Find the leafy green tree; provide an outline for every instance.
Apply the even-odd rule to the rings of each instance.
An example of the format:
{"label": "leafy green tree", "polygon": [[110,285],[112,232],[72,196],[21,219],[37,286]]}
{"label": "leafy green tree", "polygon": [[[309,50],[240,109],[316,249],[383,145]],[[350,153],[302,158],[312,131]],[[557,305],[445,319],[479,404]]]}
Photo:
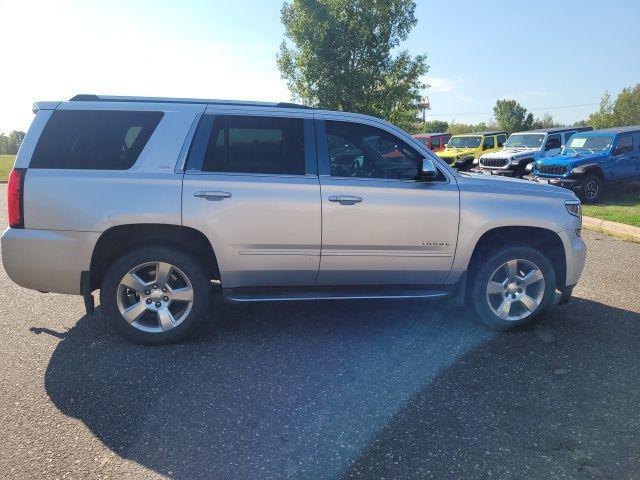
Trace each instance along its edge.
{"label": "leafy green tree", "polygon": [[631,87],[623,89],[616,99],[613,109],[613,115],[616,126],[623,126],[640,125],[640,83],[631,88]]}
{"label": "leafy green tree", "polygon": [[277,60],[281,75],[287,82],[294,99],[315,107],[376,115],[405,128],[415,127],[420,110],[420,93],[425,86],[420,79],[428,70],[426,55],[411,56],[406,50],[397,50],[417,22],[415,15],[415,2],[411,0],[292,0],[283,4],[281,15],[286,37],[281,44]]}
{"label": "leafy green tree", "polygon": [[20,146],[25,136],[25,132],[19,131],[13,130],[15,131],[10,132],[7,138],[7,153],[13,155],[17,154]]}
{"label": "leafy green tree", "polygon": [[421,133],[442,133],[447,131],[449,127],[449,123],[445,121],[437,120],[431,120],[433,121],[428,121],[424,123],[420,124],[418,131]]}
{"label": "leafy green tree", "polygon": [[0,134],[0,155],[5,155],[9,153],[8,150],[8,138],[5,134]]}
{"label": "leafy green tree", "polygon": [[552,115],[548,113],[544,113],[542,116],[535,119],[532,125],[532,129],[545,129],[564,126],[553,119]]}
{"label": "leafy green tree", "polygon": [[601,99],[599,110],[589,116],[588,123],[595,129],[609,128],[615,126],[616,122],[614,115],[614,105],[611,99],[611,95],[606,90]]}
{"label": "leafy green tree", "polygon": [[497,100],[493,110],[495,118],[500,128],[505,130],[510,133],[531,129],[534,121],[533,115],[527,112],[526,108],[520,105],[516,100],[509,99]]}

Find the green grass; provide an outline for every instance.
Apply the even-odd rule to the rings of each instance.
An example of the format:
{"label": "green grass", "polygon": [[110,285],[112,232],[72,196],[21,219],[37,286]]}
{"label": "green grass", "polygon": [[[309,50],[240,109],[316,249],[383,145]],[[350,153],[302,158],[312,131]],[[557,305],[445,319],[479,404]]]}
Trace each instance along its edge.
{"label": "green grass", "polygon": [[635,183],[605,186],[604,194],[599,204],[595,205],[587,205],[583,204],[583,211],[584,215],[605,220],[613,221],[635,226],[640,227],[640,183]]}
{"label": "green grass", "polygon": [[15,159],[15,155],[0,155],[0,182],[7,181],[8,177],[10,171],[13,166]]}

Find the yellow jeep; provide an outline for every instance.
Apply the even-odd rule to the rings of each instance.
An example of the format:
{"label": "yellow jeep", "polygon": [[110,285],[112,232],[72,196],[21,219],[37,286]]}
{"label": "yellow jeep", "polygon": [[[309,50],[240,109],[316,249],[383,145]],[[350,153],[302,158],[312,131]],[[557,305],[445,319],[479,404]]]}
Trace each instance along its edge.
{"label": "yellow jeep", "polygon": [[445,149],[436,153],[441,158],[448,162],[451,166],[459,170],[468,170],[472,168],[474,159],[478,159],[482,154],[500,150],[505,142],[508,134],[504,131],[485,131],[452,136]]}

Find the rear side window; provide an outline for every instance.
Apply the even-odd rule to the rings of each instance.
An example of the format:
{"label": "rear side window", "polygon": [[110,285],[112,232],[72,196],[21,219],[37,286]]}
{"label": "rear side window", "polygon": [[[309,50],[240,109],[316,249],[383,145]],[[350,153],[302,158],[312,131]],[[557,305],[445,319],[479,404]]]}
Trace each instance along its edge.
{"label": "rear side window", "polygon": [[133,166],[163,116],[163,112],[129,111],[97,111],[79,110],[75,111],[59,110],[52,114],[39,139],[30,163],[29,168],[65,169],[126,170]]}
{"label": "rear side window", "polygon": [[258,117],[242,116],[217,116],[211,129],[202,164],[202,171],[217,172],[280,174],[304,175],[305,171],[304,130],[302,119],[291,118]]}

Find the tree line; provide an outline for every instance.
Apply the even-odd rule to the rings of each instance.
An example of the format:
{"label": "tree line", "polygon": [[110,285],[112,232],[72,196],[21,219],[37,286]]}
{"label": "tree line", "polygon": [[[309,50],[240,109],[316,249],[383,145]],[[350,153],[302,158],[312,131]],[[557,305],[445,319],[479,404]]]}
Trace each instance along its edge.
{"label": "tree line", "polygon": [[19,148],[25,136],[25,132],[21,131],[13,130],[8,135],[0,134],[0,155],[13,155],[17,154]]}

